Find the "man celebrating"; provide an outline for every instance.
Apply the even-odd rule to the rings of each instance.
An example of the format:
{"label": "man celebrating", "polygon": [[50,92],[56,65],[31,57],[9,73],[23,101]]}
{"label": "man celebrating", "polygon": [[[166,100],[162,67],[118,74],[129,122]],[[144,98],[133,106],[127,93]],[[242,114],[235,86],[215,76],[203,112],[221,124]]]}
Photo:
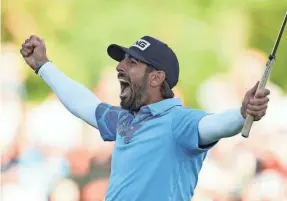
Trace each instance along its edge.
{"label": "man celebrating", "polygon": [[241,131],[247,114],[254,115],[256,122],[264,116],[267,109],[269,90],[265,89],[259,91],[255,94],[259,82],[246,93],[241,106],[227,110],[217,114],[208,114],[203,111],[182,106],[181,100],[175,98],[172,89],[177,84],[179,76],[179,64],[175,53],[164,43],[150,36],[144,36],[128,48],[113,44],[108,47],[107,51],[110,57],[119,62],[116,68],[121,89],[120,97],[121,101],[121,107],[115,107],[101,101],[88,89],[68,77],[55,66],[46,56],[46,48],[43,40],[36,36],[32,36],[24,42],[20,51],[28,65],[49,85],[66,108],[73,114],[99,130],[103,139],[107,141],[115,141],[115,148],[112,156],[111,173],[108,190],[106,196],[106,201],[188,201],[192,196],[197,183],[199,173],[208,150],[212,147],[222,138],[234,136]]}

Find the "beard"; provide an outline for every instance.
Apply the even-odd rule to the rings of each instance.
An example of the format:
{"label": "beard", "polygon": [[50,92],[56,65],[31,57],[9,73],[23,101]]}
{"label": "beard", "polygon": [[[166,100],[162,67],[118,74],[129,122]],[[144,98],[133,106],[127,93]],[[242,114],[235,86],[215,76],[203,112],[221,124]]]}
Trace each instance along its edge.
{"label": "beard", "polygon": [[130,111],[131,112],[138,112],[142,106],[146,103],[149,97],[147,90],[148,74],[145,73],[145,74],[140,84],[131,83],[131,79],[130,78],[127,74],[123,73],[119,73],[118,76],[121,80],[125,80],[125,82],[121,82],[121,92],[120,97],[121,101],[120,104],[122,108]]}

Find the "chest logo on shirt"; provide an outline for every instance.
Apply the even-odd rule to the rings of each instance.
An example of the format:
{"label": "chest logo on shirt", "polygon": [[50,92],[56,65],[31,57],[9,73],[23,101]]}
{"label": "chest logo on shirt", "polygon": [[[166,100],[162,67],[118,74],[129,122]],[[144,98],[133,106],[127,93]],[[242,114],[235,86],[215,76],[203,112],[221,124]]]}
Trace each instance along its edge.
{"label": "chest logo on shirt", "polygon": [[126,115],[122,117],[120,123],[119,121],[118,130],[118,134],[122,137],[124,138],[124,143],[126,144],[130,143],[130,141],[132,138],[134,133],[140,129],[143,125],[144,122],[148,120],[153,118],[152,116],[145,118],[141,121],[137,123],[133,123],[134,117],[131,115]]}
{"label": "chest logo on shirt", "polygon": [[139,130],[142,126],[141,124],[135,124],[135,125],[127,127],[123,129],[119,130],[119,136],[120,134],[123,138],[124,136],[124,142],[125,144],[129,143],[134,133]]}

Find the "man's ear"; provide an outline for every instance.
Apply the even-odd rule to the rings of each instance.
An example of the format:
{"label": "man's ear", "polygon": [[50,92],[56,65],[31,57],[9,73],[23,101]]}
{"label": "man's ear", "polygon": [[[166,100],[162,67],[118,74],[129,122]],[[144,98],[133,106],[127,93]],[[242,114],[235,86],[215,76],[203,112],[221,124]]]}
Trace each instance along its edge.
{"label": "man's ear", "polygon": [[151,72],[149,76],[150,78],[150,83],[151,87],[156,87],[161,86],[165,79],[165,72],[161,71],[154,71],[152,72]]}

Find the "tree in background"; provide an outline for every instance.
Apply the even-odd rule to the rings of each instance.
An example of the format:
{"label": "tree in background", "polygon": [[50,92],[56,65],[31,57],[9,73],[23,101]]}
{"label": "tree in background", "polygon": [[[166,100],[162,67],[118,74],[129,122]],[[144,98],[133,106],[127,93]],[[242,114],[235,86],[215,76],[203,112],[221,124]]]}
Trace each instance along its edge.
{"label": "tree in background", "polygon": [[[104,69],[117,64],[107,56],[106,49],[110,43],[119,43],[129,46],[137,39],[144,35],[153,35],[168,43],[175,51],[179,58],[181,68],[179,85],[183,91],[186,104],[195,107],[199,106],[194,95],[200,83],[209,76],[218,71],[226,71],[236,56],[248,48],[257,48],[269,54],[271,51],[287,7],[287,0],[276,0],[276,4],[271,0],[260,1],[256,0],[235,1],[221,0],[200,0],[162,1],[144,0],[134,1],[130,0],[122,1],[87,0],[79,1],[75,0],[65,1],[52,0],[48,1],[24,0],[2,0],[2,46],[6,43],[12,43],[20,47],[22,40],[33,33],[42,36],[47,44],[49,58],[66,73],[74,79],[81,82],[90,88],[94,89]],[[46,98],[50,90],[43,81],[25,66],[27,75],[26,84],[28,91],[28,100],[37,102]],[[287,84],[285,77],[287,70],[284,66],[287,60],[284,56],[287,52],[287,38],[283,37],[278,51],[276,64],[271,77],[272,81],[279,85],[287,92]]]}

